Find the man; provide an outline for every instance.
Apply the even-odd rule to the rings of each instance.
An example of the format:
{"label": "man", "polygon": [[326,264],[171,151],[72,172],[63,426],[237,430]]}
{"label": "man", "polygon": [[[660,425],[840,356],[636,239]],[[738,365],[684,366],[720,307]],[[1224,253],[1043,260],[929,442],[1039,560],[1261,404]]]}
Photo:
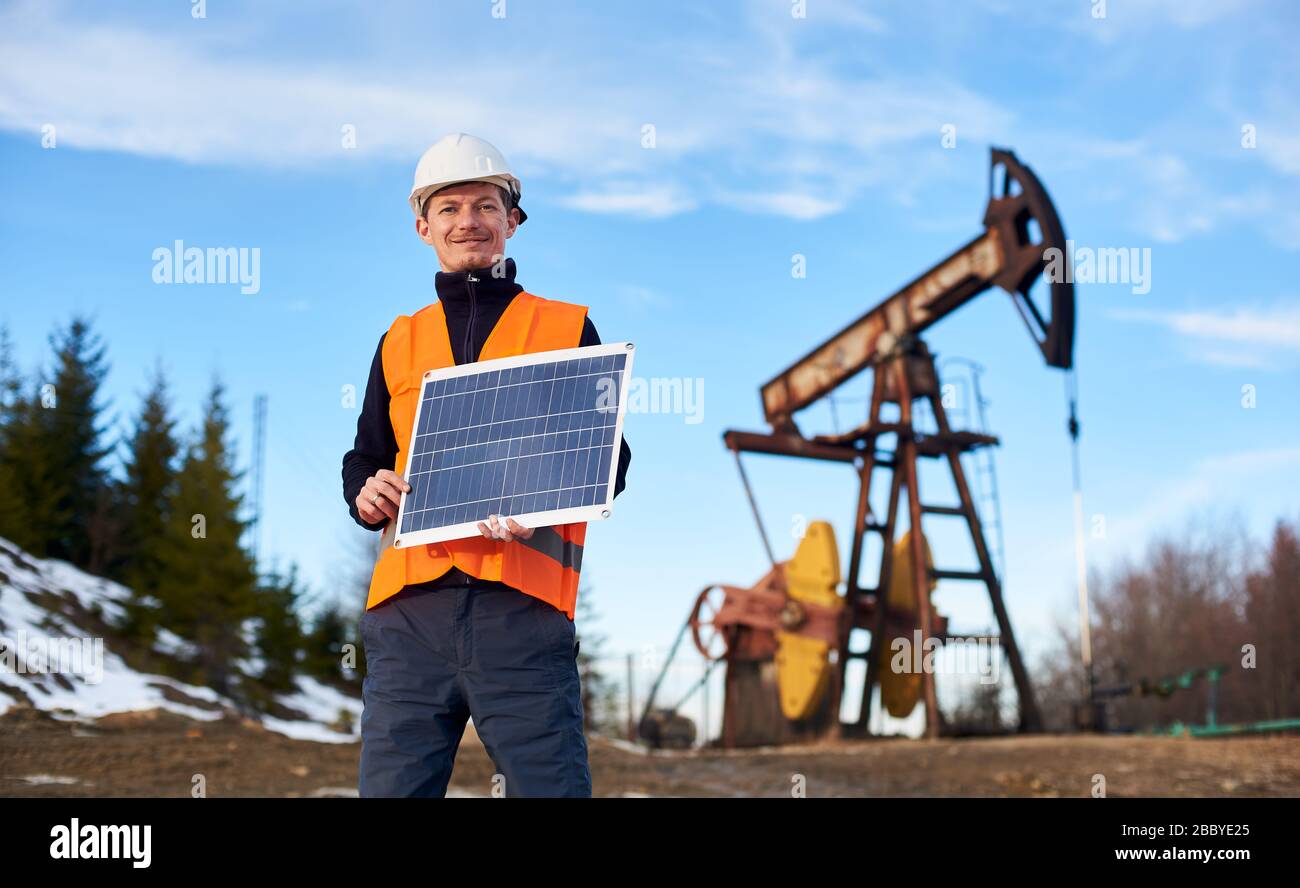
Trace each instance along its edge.
{"label": "man", "polygon": [[[479,522],[479,537],[396,550],[385,544],[375,567],[360,632],[367,657],[359,786],[361,797],[443,797],[468,717],[500,772],[490,791],[509,796],[591,796],[574,624],[585,523],[529,529],[507,515]],[[381,338],[372,365],[353,449],[343,457],[343,493],[355,521],[390,541],[402,492],[410,489],[402,478],[421,376],[426,370],[517,354],[601,344],[584,306],[536,297],[515,282],[515,261],[504,257],[505,243],[527,217],[518,204],[522,188],[500,152],[483,140],[459,132],[440,139],[420,158],[410,199],[419,238],[435,250],[442,270],[434,276],[438,301],[396,321]],[[631,449],[621,441],[614,496],[622,491]]]}

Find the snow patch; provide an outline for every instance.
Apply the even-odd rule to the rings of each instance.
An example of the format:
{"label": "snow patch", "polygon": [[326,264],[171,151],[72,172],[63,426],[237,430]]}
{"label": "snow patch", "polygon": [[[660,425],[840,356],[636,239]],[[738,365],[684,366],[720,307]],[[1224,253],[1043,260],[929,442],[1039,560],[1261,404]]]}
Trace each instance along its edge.
{"label": "snow patch", "polygon": [[[85,721],[113,713],[159,709],[202,721],[214,721],[237,709],[233,702],[207,687],[188,684],[166,676],[134,671],[104,643],[102,662],[80,672],[53,673],[12,671],[0,666],[0,714],[27,698],[37,708],[65,721]],[[124,586],[83,572],[65,562],[34,558],[7,540],[0,537],[0,569],[8,578],[0,584],[0,639],[16,647],[19,661],[27,660],[18,642],[25,631],[27,644],[39,648],[71,638],[95,638],[60,614],[36,605],[31,598],[46,592],[74,598],[80,607],[91,612],[99,611],[110,625],[123,618],[131,592]],[[358,741],[362,702],[315,679],[299,675],[296,692],[276,698],[283,705],[306,716],[301,720],[264,717],[260,720],[267,729],[293,738],[321,742],[345,743]],[[160,631],[153,648],[160,653],[183,657],[194,653],[194,644],[165,629]],[[163,689],[170,690],[192,702],[169,700]],[[349,724],[346,733],[335,729],[344,713]]]}

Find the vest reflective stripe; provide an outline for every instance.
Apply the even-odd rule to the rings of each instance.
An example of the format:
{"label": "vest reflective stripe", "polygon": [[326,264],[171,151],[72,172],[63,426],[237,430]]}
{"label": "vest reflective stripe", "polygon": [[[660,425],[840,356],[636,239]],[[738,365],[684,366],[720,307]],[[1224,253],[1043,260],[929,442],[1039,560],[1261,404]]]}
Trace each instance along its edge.
{"label": "vest reflective stripe", "polygon": [[[367,602],[368,610],[398,592],[403,586],[427,582],[445,574],[452,566],[483,580],[497,580],[543,600],[574,618],[586,523],[580,522],[535,529],[531,539],[506,542],[475,537],[403,549],[385,548],[375,564]],[[381,360],[390,397],[389,415],[398,447],[394,470],[401,475],[406,467],[410,434],[424,371],[455,365],[442,305],[436,302],[409,316],[397,317],[384,340]],[[478,359],[482,360],[575,347],[580,343],[587,307],[520,293],[514,297],[491,332]]]}
{"label": "vest reflective stripe", "polygon": [[571,567],[576,572],[580,572],[583,549],[582,545],[566,539],[552,528],[538,528],[530,539],[520,541],[526,546],[539,552],[566,567]]}

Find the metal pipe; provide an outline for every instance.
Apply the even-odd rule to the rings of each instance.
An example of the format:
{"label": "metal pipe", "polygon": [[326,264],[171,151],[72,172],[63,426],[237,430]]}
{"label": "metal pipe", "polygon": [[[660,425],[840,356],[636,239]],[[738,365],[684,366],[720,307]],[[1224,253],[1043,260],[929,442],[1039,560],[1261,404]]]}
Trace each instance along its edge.
{"label": "metal pipe", "polygon": [[763,545],[772,567],[775,567],[777,563],[764,526],[761,519],[751,487],[744,469],[739,450],[732,450],[746,495],[758,529]]}

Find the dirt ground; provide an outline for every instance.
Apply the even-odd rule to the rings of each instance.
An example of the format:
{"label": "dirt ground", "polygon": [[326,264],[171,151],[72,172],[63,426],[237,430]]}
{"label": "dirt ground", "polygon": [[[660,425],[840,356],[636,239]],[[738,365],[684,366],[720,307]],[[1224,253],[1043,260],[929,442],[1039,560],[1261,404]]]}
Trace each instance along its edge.
{"label": "dirt ground", "polygon": [[[1280,736],[1221,739],[1050,735],[1029,737],[919,741],[900,739],[741,751],[645,752],[625,742],[593,737],[588,742],[596,796],[746,796],[789,797],[797,785],[810,797],[933,796],[1088,796],[1096,773],[1105,776],[1107,796],[1300,796],[1300,738]],[[355,797],[360,745],[296,741],[237,720],[199,723],[162,711],[113,715],[88,725],[63,722],[24,707],[0,716],[0,796],[188,796],[196,774],[203,775],[208,796]],[[449,796],[489,796],[494,766],[471,728],[458,756]]]}

